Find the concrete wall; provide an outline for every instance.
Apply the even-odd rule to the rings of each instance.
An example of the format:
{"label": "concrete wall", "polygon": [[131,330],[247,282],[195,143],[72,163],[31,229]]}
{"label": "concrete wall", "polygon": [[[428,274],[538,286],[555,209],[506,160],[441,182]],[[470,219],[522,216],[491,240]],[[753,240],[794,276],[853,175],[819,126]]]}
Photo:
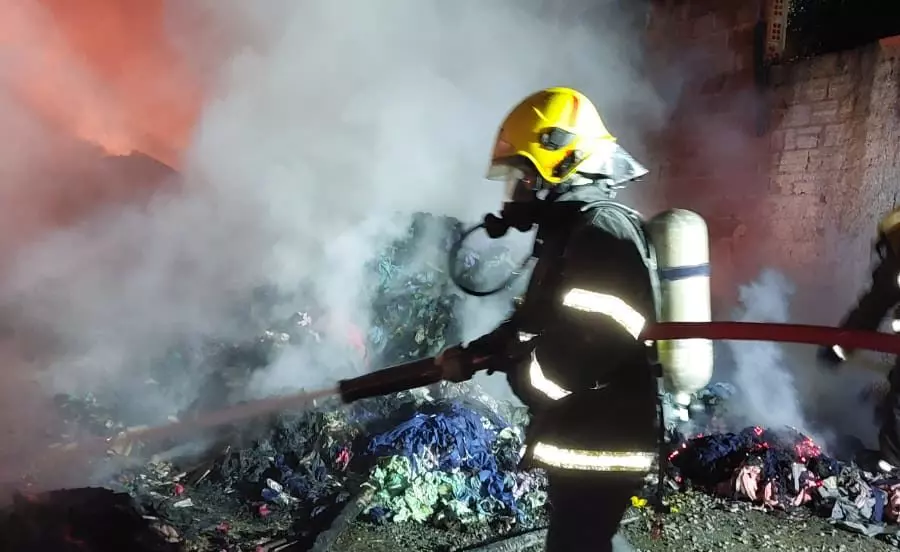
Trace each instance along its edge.
{"label": "concrete wall", "polygon": [[798,285],[796,318],[809,321],[834,322],[855,298],[868,273],[869,249],[878,217],[900,201],[900,44],[889,39],[860,49],[772,67],[767,82],[755,79],[753,60],[753,33],[758,11],[756,1],[729,2],[661,0],[655,4],[647,33],[660,88],[672,103],[672,118],[665,132],[653,138],[655,184],[669,204],[695,209],[709,220],[713,250],[714,292],[719,314],[724,314],[736,297],[736,286],[753,279],[763,267],[775,267],[787,273]]}

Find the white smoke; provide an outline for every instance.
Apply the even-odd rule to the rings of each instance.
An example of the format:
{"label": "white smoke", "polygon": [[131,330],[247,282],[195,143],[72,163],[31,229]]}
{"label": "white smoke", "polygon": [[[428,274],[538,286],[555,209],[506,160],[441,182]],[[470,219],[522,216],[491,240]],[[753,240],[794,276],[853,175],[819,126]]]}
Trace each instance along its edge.
{"label": "white smoke", "polygon": [[[267,4],[265,9],[218,3],[208,4],[219,25],[233,30],[239,19],[249,21],[241,36],[254,38],[227,63],[223,96],[205,112],[190,159],[191,174],[211,183],[244,207],[249,200],[261,203],[250,219],[271,229],[278,243],[260,276],[290,287],[299,279],[312,278],[329,309],[350,312],[363,320],[366,284],[362,267],[407,220],[397,214],[424,211],[470,221],[500,206],[501,186],[481,180],[499,121],[511,106],[529,92],[557,82],[582,88],[610,115],[612,127],[621,111],[650,113],[640,124],[650,124],[663,107],[639,77],[637,41],[612,3],[589,10],[589,1],[556,9],[540,1],[480,3],[391,2],[374,5],[354,0],[314,5],[304,3]],[[494,328],[509,311],[509,295],[491,300],[466,300],[461,311],[466,341]],[[330,369],[312,372],[296,357],[269,375],[266,386],[323,384],[345,375]]]}
{"label": "white smoke", "polygon": [[[833,454],[850,454],[859,444],[877,449],[875,408],[880,400],[879,391],[872,391],[885,385],[884,376],[891,365],[877,357],[858,350],[848,362],[836,367],[826,366],[816,359],[817,346],[765,342],[727,341],[734,364],[733,371],[728,378],[739,390],[735,399],[740,423],[778,428],[789,426],[804,432]],[[791,304],[796,288],[785,275],[768,268],[754,281],[740,288],[740,306],[733,314],[735,321],[787,323],[796,321],[804,315],[802,305]],[[831,326],[833,320],[812,322]]]}
{"label": "white smoke", "polygon": [[[734,382],[740,392],[743,408],[741,413],[755,425],[777,428],[791,426],[801,430],[808,429],[794,377],[783,347],[779,344],[767,342],[732,341],[728,343],[735,363]],[[772,269],[767,269],[754,281],[741,287],[739,293],[740,306],[733,315],[737,322],[762,322],[787,323],[790,318],[790,300],[795,291],[793,284],[782,274]]]}
{"label": "white smoke", "polygon": [[[640,30],[613,2],[571,1],[558,6],[538,0],[457,1],[399,0],[261,1],[195,0],[170,2],[169,33],[211,91],[181,166],[181,191],[159,194],[148,207],[112,207],[48,235],[2,262],[6,273],[0,285],[0,298],[20,322],[49,338],[36,361],[47,391],[79,392],[117,388],[129,402],[167,415],[190,400],[199,379],[184,372],[184,397],[159,397],[143,388],[151,364],[174,343],[214,336],[226,339],[244,334],[246,327],[237,322],[240,305],[262,284],[292,292],[300,281],[309,282],[323,309],[366,329],[368,290],[364,265],[409,223],[408,213],[424,211],[472,221],[500,206],[503,189],[482,179],[497,126],[512,105],[534,90],[559,84],[580,88],[595,100],[625,147],[639,153],[641,132],[661,121],[663,107],[640,75]],[[347,359],[313,363],[295,350],[255,383],[255,393],[325,385],[354,373]],[[492,328],[508,311],[508,302],[468,303],[464,312],[467,339]],[[42,168],[18,163],[16,170],[39,175]],[[3,204],[10,217],[22,206]]]}

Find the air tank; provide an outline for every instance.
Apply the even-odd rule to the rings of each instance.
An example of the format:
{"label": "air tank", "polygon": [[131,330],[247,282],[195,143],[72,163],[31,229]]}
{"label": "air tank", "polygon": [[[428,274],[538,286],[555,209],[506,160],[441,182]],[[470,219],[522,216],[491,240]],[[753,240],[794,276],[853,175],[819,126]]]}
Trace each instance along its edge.
{"label": "air tank", "polygon": [[[658,214],[648,221],[648,230],[656,252],[661,295],[660,322],[709,322],[711,318],[711,300],[708,229],[704,219],[697,213],[682,209],[671,209]],[[686,418],[693,394],[707,386],[711,380],[714,362],[713,345],[710,340],[702,339],[658,341],[658,352],[663,371],[665,390],[672,394],[681,418]]]}
{"label": "air tank", "polygon": [[[896,208],[891,212],[884,216],[879,225],[879,233],[883,235],[895,254],[900,255],[900,208]],[[897,282],[900,283],[900,277]]]}

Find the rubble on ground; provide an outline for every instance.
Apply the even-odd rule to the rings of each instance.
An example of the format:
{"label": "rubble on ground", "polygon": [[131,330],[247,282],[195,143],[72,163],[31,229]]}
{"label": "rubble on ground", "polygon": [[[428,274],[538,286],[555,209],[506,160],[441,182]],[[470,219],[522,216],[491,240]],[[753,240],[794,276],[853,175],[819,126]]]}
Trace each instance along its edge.
{"label": "rubble on ground", "polygon": [[165,526],[150,518],[143,516],[130,495],[99,488],[82,488],[31,495],[17,495],[14,504],[0,515],[0,550],[7,551],[33,550],[63,552],[89,550],[93,552],[178,552],[180,547]]}
{"label": "rubble on ground", "polygon": [[456,401],[422,402],[409,412],[407,419],[388,431],[372,437],[367,452],[380,458],[365,485],[373,490],[372,502],[365,512],[374,522],[427,522],[446,527],[491,522],[513,525],[534,520],[546,504],[545,477],[539,471],[523,472],[518,469],[519,452],[523,444],[524,428],[510,424],[471,399],[467,404]]}
{"label": "rubble on ground", "polygon": [[791,514],[801,510],[826,519],[834,526],[867,536],[877,536],[898,545],[897,534],[900,529],[900,481],[865,471],[856,464],[841,462],[824,454],[811,439],[791,428],[769,429],[750,427],[741,431],[697,436],[681,442],[669,455],[671,485],[678,490],[699,489],[715,496],[734,501],[744,501],[769,509]]}
{"label": "rubble on ground", "polygon": [[669,427],[667,489],[678,493],[673,500],[677,503],[682,496],[706,494],[719,509],[738,511],[745,507],[774,514],[781,519],[818,519],[832,527],[867,537],[876,537],[883,542],[900,546],[900,480],[867,471],[852,461],[842,461],[825,454],[811,438],[790,427],[777,428],[747,427],[737,431],[723,431],[724,427],[734,427],[734,419],[729,419],[728,404],[736,389],[719,384],[711,386],[699,394],[705,409],[703,427],[689,436]]}
{"label": "rubble on ground", "polygon": [[[323,531],[344,523],[329,539],[331,549],[358,550],[351,541],[367,534],[395,543],[397,538],[418,549],[449,549],[524,533],[546,525],[545,480],[540,472],[523,472],[516,469],[527,413],[480,394],[476,385],[470,384],[447,385],[364,401],[346,408],[324,405],[314,411],[281,415],[264,427],[253,428],[250,442],[246,429],[206,457],[168,462],[157,460],[123,472],[108,486],[134,497],[134,508],[158,534],[187,551],[292,549],[307,550],[323,540]],[[778,542],[810,542],[824,535],[848,545],[876,550],[879,542],[895,545],[897,482],[879,479],[856,466],[828,457],[807,437],[789,428],[776,430],[752,427],[736,432],[703,433],[687,437],[671,431],[666,501],[674,512],[661,515],[652,509],[653,485],[634,500],[624,530],[635,545],[656,551],[664,543],[685,550],[715,549],[714,542],[733,542],[733,550]],[[730,391],[716,386],[701,395],[721,413]],[[102,415],[90,412],[90,400],[78,412],[81,419],[93,424]],[[811,531],[804,541],[793,535],[804,526]],[[717,428],[725,422],[713,415],[709,425]],[[713,526],[711,532],[695,530],[698,523]],[[734,534],[721,535],[722,526]]]}
{"label": "rubble on ground", "polygon": [[[528,414],[484,395],[473,383],[441,385],[350,405],[322,404],[308,412],[286,413],[248,426],[223,428],[201,449],[177,453],[136,443],[111,451],[110,462],[130,459],[131,465],[101,482],[110,489],[79,489],[22,497],[0,517],[0,524],[25,528],[6,549],[67,549],[159,551],[208,551],[367,550],[458,550],[519,535],[533,546],[547,522],[546,481],[541,471],[520,471],[517,465]],[[634,500],[622,531],[639,550],[758,550],[885,549],[895,538],[900,507],[900,481],[881,480],[856,466],[826,457],[810,439],[791,429],[747,428],[736,432],[727,411],[734,389],[717,383],[698,396],[707,411],[703,431],[669,432],[670,462],[665,488],[672,513],[659,514],[651,507],[655,484]],[[429,259],[412,243],[436,223],[453,239],[460,230],[453,222],[422,218],[371,267],[376,285],[373,328],[366,337],[351,335],[345,346],[356,349],[364,339],[362,360],[371,367],[430,356],[458,340],[453,312],[457,299],[441,266],[450,240]],[[240,399],[240,390],[287,346],[314,349],[330,341],[321,313],[312,308],[268,323],[263,332],[242,344],[213,343],[200,349],[209,377],[202,395],[178,416],[187,416]],[[118,405],[100,394],[83,397],[58,396],[60,442],[75,442],[86,436],[113,437],[136,421],[120,419]],[[178,388],[178,376],[199,352],[171,351],[150,386]],[[97,519],[115,520],[116,530],[104,537],[94,534]],[[501,273],[514,263],[498,255]]]}
{"label": "rubble on ground", "polygon": [[360,496],[366,496],[355,517],[377,525],[419,524],[445,530],[507,532],[519,527],[531,527],[543,520],[547,483],[542,473],[518,470],[519,452],[522,446],[524,413],[514,407],[500,408],[470,383],[463,389],[446,385],[358,403],[346,408],[323,407],[312,411],[281,415],[264,432],[242,447],[223,445],[222,449],[191,460],[154,461],[123,471],[105,486],[133,497],[136,511],[152,521],[158,534],[190,551],[246,550],[278,543],[294,545],[305,551]]}

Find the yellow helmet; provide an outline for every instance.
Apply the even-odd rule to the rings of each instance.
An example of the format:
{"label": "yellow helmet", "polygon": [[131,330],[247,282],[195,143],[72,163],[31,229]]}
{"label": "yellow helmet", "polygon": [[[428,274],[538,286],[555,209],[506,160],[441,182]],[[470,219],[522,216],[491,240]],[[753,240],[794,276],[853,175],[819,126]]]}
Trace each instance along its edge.
{"label": "yellow helmet", "polygon": [[546,184],[555,185],[568,180],[585,161],[600,150],[610,153],[616,146],[616,139],[607,129],[596,107],[585,95],[571,88],[555,87],[537,92],[524,99],[507,115],[498,133],[487,178],[494,180],[507,179],[511,169],[520,168],[523,162],[530,163]]}
{"label": "yellow helmet", "polygon": [[879,233],[884,237],[896,255],[900,256],[900,206],[888,214],[880,221],[878,229]]}

